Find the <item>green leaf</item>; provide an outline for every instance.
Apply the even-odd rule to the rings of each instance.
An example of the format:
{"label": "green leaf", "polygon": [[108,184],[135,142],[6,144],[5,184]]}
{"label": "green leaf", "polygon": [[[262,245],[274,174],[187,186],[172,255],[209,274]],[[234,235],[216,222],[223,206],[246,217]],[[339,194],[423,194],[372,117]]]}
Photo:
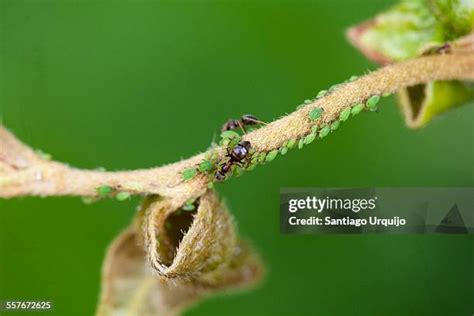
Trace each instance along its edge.
{"label": "green leaf", "polygon": [[[439,54],[438,48],[449,42],[453,42],[472,33],[474,29],[474,0],[405,0],[379,14],[374,18],[350,29],[348,33],[350,41],[368,58],[378,63],[384,64],[396,62],[418,57],[425,54]],[[425,126],[432,118],[448,110],[473,100],[472,88],[459,81],[436,81],[430,84],[416,86],[403,90],[400,94],[403,113],[408,126],[414,128]],[[368,103],[367,107],[373,111],[375,107]]]}
{"label": "green leaf", "polygon": [[417,85],[400,91],[400,96],[401,104],[407,126],[411,128],[419,128],[424,126],[428,123],[435,117],[440,114],[464,104],[469,101],[474,99],[474,88],[472,85],[463,83],[458,81],[436,81],[425,85]]}

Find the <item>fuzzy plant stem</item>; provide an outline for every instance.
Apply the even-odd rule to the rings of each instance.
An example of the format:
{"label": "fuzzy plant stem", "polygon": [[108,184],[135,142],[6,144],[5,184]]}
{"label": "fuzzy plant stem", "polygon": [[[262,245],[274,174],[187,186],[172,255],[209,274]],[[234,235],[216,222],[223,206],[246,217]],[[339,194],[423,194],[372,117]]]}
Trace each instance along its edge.
{"label": "fuzzy plant stem", "polygon": [[[205,152],[184,160],[160,167],[142,170],[111,172],[75,169],[65,164],[46,159],[19,141],[9,132],[0,126],[0,198],[7,198],[33,195],[40,196],[59,196],[64,195],[87,196],[97,196],[97,189],[103,187],[110,188],[113,194],[124,192],[131,194],[156,194],[171,198],[176,205],[182,204],[187,200],[201,196],[206,190],[212,174],[200,173],[187,181],[183,181],[183,170],[196,167],[207,157]],[[436,80],[474,80],[474,53],[469,51],[440,55],[426,56],[387,66],[339,86],[330,93],[306,104],[297,110],[254,131],[244,135],[243,140],[249,141],[256,153],[268,153],[279,149],[290,140],[299,139],[311,133],[314,123],[310,118],[314,109],[322,109],[317,121],[320,126],[328,125],[340,116],[343,111],[374,96],[379,96],[396,92],[403,88]],[[220,158],[224,157],[225,147],[213,148]]]}

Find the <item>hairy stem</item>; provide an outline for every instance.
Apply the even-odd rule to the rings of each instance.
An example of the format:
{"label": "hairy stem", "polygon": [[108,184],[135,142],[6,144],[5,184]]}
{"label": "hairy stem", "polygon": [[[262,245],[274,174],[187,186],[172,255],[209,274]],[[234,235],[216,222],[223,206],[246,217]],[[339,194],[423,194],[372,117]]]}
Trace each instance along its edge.
{"label": "hairy stem", "polygon": [[[106,185],[118,191],[124,191],[134,194],[156,194],[172,198],[175,204],[179,205],[188,199],[197,197],[203,194],[212,175],[201,174],[188,181],[183,181],[181,173],[185,168],[194,167],[205,158],[205,152],[188,159],[165,166],[143,170],[108,172],[76,169],[61,163],[44,159],[22,144],[11,134],[0,126],[0,197],[7,198],[30,195],[49,196],[69,195],[86,196],[96,196],[98,187]],[[263,127],[245,135],[243,139],[251,142],[253,148],[258,152],[267,152],[281,147],[283,143],[291,139],[297,139],[309,134],[314,123],[307,117],[314,108],[323,108],[324,112],[319,120],[321,124],[332,122],[345,109],[358,102],[362,102],[371,96],[395,92],[406,87],[437,80],[474,80],[474,54],[471,50],[442,55],[427,56],[387,66],[341,86],[331,93]],[[214,150],[222,157],[225,151],[222,146]]]}

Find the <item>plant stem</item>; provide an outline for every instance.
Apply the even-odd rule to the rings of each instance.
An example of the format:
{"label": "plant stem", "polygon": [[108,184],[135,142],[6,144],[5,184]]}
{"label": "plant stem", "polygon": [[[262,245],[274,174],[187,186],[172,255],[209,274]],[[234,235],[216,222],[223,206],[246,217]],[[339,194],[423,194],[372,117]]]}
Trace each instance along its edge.
{"label": "plant stem", "polygon": [[[196,198],[205,192],[211,176],[206,174],[200,174],[188,181],[182,181],[181,171],[186,168],[197,166],[205,157],[203,153],[182,161],[160,167],[142,170],[111,172],[75,169],[59,162],[45,160],[37,155],[28,147],[19,142],[12,134],[0,126],[0,197],[7,198],[32,195],[47,196],[73,195],[80,196],[96,196],[98,187],[106,185],[117,191],[125,191],[135,194],[156,194],[169,197],[178,205],[191,198]],[[426,56],[387,66],[341,86],[331,93],[265,126],[245,135],[243,139],[249,141],[257,152],[266,152],[280,148],[282,144],[290,139],[297,139],[309,134],[314,123],[308,118],[310,111],[317,107],[325,109],[320,119],[323,124],[332,122],[346,108],[363,101],[374,95],[382,95],[386,93],[393,93],[403,88],[436,80],[474,80],[474,52],[464,51],[442,55]],[[221,147],[216,150],[222,159],[226,148]]]}

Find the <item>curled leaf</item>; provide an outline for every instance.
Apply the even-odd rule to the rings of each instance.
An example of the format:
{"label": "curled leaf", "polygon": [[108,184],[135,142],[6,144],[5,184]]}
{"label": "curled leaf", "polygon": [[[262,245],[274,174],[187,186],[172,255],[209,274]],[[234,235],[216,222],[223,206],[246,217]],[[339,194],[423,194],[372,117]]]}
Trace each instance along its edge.
{"label": "curled leaf", "polygon": [[209,190],[196,202],[198,206],[195,211],[185,211],[172,207],[173,203],[167,199],[156,197],[148,197],[144,202],[138,218],[135,223],[118,237],[108,250],[103,269],[102,290],[98,311],[98,316],[123,315],[177,315],[192,303],[217,291],[247,287],[254,284],[262,275],[262,266],[259,258],[251,248],[237,238],[234,224],[227,210],[213,191]]}
{"label": "curled leaf", "polygon": [[145,246],[147,250],[148,258],[153,271],[159,276],[167,278],[183,278],[192,279],[197,282],[213,286],[223,282],[225,272],[231,263],[235,254],[235,250],[240,247],[236,234],[235,226],[231,217],[225,207],[219,200],[214,192],[210,190],[196,201],[198,205],[195,211],[182,212],[181,209],[174,209],[170,200],[154,197],[149,198],[144,204],[142,226]]}
{"label": "curled leaf", "polygon": [[422,127],[432,120],[435,116],[453,108],[462,105],[470,100],[474,99],[474,86],[467,83],[456,81],[436,81],[425,85],[418,85],[404,89],[399,92],[400,107],[404,115],[407,126],[413,128],[418,128]]}
{"label": "curled leaf", "polygon": [[[373,19],[362,23],[349,29],[347,34],[350,41],[368,58],[380,64],[388,64],[428,54],[444,54],[455,50],[459,52],[474,51],[472,30],[474,26],[474,6],[472,1],[452,0],[405,0],[379,14]],[[417,86],[402,90],[400,96],[403,113],[408,126],[412,128],[422,127],[434,117],[439,114],[473,99],[473,89],[463,82],[457,81],[446,81],[442,82],[434,82],[427,85]]]}

